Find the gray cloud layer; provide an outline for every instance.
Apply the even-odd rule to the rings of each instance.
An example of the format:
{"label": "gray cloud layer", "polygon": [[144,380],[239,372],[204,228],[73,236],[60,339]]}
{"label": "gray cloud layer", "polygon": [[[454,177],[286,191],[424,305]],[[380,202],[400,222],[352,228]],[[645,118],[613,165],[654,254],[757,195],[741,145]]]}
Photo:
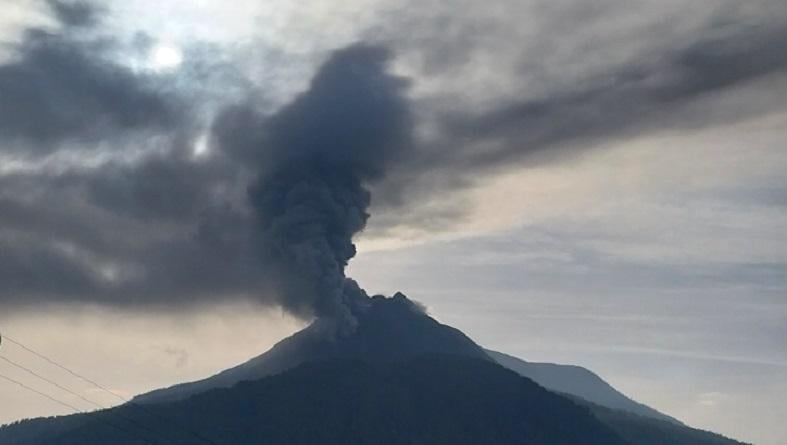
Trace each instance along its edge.
{"label": "gray cloud layer", "polygon": [[95,25],[98,20],[100,11],[97,10],[96,6],[86,2],[80,1],[66,2],[59,0],[47,0],[47,3],[50,7],[60,23],[70,27],[85,27]]}
{"label": "gray cloud layer", "polygon": [[[507,97],[481,111],[455,106],[449,102],[435,118],[436,135],[427,147],[408,160],[383,192],[392,204],[402,203],[400,189],[421,193],[434,187],[441,192],[476,181],[491,172],[519,167],[523,161],[531,163],[551,162],[580,154],[611,140],[620,140],[668,129],[674,131],[695,129],[707,126],[728,124],[780,110],[782,101],[756,104],[746,103],[720,109],[712,101],[720,96],[755,81],[772,78],[784,79],[787,72],[787,28],[779,24],[755,26],[724,26],[709,24],[689,42],[677,41],[653,51],[637,55],[624,63],[610,66],[557,91],[548,90],[532,98]],[[525,71],[513,73],[514,78],[527,76]],[[431,172],[437,172],[440,179],[435,179]]]}
{"label": "gray cloud layer", "polygon": [[127,69],[110,60],[113,42],[103,39],[82,40],[83,28],[93,23],[92,12],[86,5],[66,5],[59,2],[52,2],[63,27],[57,31],[30,29],[19,46],[17,59],[0,67],[0,89],[3,99],[0,103],[0,138],[3,151],[14,150],[23,154],[43,153],[59,149],[65,143],[92,143],[117,140],[131,132],[150,131],[168,131],[179,124],[178,120],[182,113],[174,95],[162,94],[149,78],[135,75]]}
{"label": "gray cloud layer", "polygon": [[[384,50],[361,45],[336,51],[322,66],[308,90],[277,111],[269,112],[254,99],[223,98],[194,81],[132,70],[116,57],[122,46],[111,38],[97,36],[102,29],[100,15],[86,3],[49,2],[60,25],[56,30],[30,29],[11,60],[0,66],[0,154],[6,166],[0,172],[0,306],[82,302],[141,307],[207,303],[219,299],[250,299],[281,305],[303,316],[336,311],[336,305],[313,300],[316,293],[343,296],[344,266],[354,256],[353,236],[365,227],[370,202],[385,214],[376,230],[403,225],[420,225],[438,231],[461,215],[461,209],[448,209],[443,217],[425,219],[417,204],[427,198],[454,194],[496,171],[530,162],[557,161],[609,140],[661,130],[723,124],[771,111],[766,104],[728,112],[706,112],[697,104],[756,80],[784,76],[787,65],[787,30],[771,17],[754,15],[755,25],[709,24],[692,33],[692,41],[670,41],[562,84],[527,94],[517,88],[476,108],[467,108],[467,97],[452,97],[451,91],[406,99],[405,80],[386,72]],[[383,38],[369,38],[372,43],[386,42],[399,60],[429,60],[411,73],[412,86],[452,74],[481,49],[489,60],[495,59],[478,27],[435,14],[458,39],[422,39],[414,46],[408,37],[427,35],[439,26],[430,20],[386,22]],[[524,57],[492,37],[491,44],[501,44],[501,67],[516,67],[505,74],[513,84],[528,75],[532,62],[510,63],[510,58]],[[303,190],[303,206],[283,208],[280,204],[293,189]],[[180,72],[209,72],[212,61],[202,59]],[[280,276],[294,276],[316,267],[296,289]],[[207,156],[193,153],[199,140],[210,140]],[[227,88],[245,88],[246,83],[233,80]],[[320,252],[303,260],[303,249]],[[22,167],[13,167],[18,157],[26,160]],[[441,59],[430,55],[450,49]],[[332,270],[327,278],[316,271]]]}

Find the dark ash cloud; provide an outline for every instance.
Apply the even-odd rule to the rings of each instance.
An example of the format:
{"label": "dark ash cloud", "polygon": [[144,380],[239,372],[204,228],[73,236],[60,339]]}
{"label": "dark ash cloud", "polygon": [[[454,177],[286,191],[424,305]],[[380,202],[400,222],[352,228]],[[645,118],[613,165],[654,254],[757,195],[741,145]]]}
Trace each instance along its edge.
{"label": "dark ash cloud", "polygon": [[[201,51],[190,73],[198,82],[176,79],[171,84],[130,70],[112,61],[116,41],[86,37],[81,31],[98,26],[100,17],[83,3],[53,1],[49,2],[62,26],[56,31],[31,30],[17,49],[19,54],[0,68],[0,154],[38,159],[64,152],[76,158],[91,150],[112,159],[93,166],[40,165],[0,175],[0,307],[48,303],[96,303],[126,307],[179,307],[236,299],[279,305],[302,317],[330,317],[352,324],[352,313],[364,305],[365,292],[344,274],[346,265],[357,254],[353,239],[369,225],[371,234],[387,234],[402,226],[436,233],[462,220],[464,205],[451,206],[451,197],[502,169],[520,168],[524,163],[557,162],[610,140],[660,131],[734,122],[769,110],[707,110],[705,101],[759,79],[783,76],[787,67],[787,29],[770,25],[705,30],[684,43],[663,46],[570,85],[535,96],[511,95],[482,110],[463,106],[467,102],[451,97],[413,99],[407,85],[461,66],[464,48],[482,49],[487,42],[473,41],[461,26],[451,25],[450,34],[463,38],[441,40],[436,45],[456,44],[448,58],[431,60],[425,72],[406,80],[391,74],[389,51],[372,44],[356,44],[329,54],[306,90],[279,109],[271,111],[260,86],[229,71],[216,70],[209,51]],[[194,142],[209,130],[210,153],[201,158],[193,154]],[[116,154],[149,147],[147,154],[129,162]],[[398,51],[430,53],[434,48],[401,47]],[[141,50],[149,49],[154,41],[142,38]],[[420,135],[421,124],[431,132],[428,140]],[[515,80],[526,72],[505,73]]]}
{"label": "dark ash cloud", "polygon": [[[252,112],[251,105],[230,106],[213,124],[215,155],[205,160],[194,159],[188,146],[173,145],[166,153],[129,164],[109,164],[96,169],[64,172],[45,177],[25,173],[4,176],[0,202],[8,212],[0,216],[0,240],[7,244],[1,259],[6,284],[0,291],[6,304],[18,305],[46,303],[91,302],[131,307],[172,307],[242,298],[281,306],[301,316],[330,318],[343,328],[351,326],[354,311],[364,304],[366,293],[343,273],[355,250],[352,237],[365,227],[371,196],[366,187],[383,179],[389,167],[404,158],[412,147],[410,114],[403,94],[408,82],[387,72],[389,55],[385,49],[359,45],[335,52],[316,74],[309,89],[271,116]],[[19,199],[19,192],[32,185],[30,193],[42,192],[32,203]]]}
{"label": "dark ash cloud", "polygon": [[[386,66],[389,56],[383,48],[354,46],[334,53],[318,72],[307,91],[263,122],[243,119],[221,119],[217,122],[229,125],[233,132],[221,126],[216,129],[224,145],[245,153],[249,145],[248,135],[260,134],[256,153],[262,173],[250,190],[251,204],[256,214],[258,250],[279,290],[282,304],[293,311],[352,322],[354,309],[365,302],[365,294],[343,272],[356,250],[352,238],[366,226],[371,198],[367,185],[384,178],[390,164],[400,160],[412,146],[410,115],[403,94],[406,81],[387,73]],[[254,116],[234,108],[228,112],[235,117]]]}

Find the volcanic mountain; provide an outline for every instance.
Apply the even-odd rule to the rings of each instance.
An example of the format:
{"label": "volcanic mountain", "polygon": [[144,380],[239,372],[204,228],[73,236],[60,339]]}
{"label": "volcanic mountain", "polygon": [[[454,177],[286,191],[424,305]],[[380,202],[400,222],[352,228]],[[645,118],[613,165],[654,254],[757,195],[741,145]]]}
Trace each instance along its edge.
{"label": "volcanic mountain", "polygon": [[733,440],[691,428],[623,396],[593,373],[578,367],[531,363],[483,349],[458,330],[437,322],[401,293],[391,298],[372,297],[367,308],[357,316],[357,328],[349,335],[338,335],[319,321],[277,344],[269,351],[241,365],[204,380],[179,385],[145,394],[122,406],[93,413],[26,421],[0,428],[0,442],[4,445],[126,445],[169,443],[250,444],[343,444],[358,443],[399,444],[656,445],[741,445]]}
{"label": "volcanic mountain", "polygon": [[486,350],[487,354],[499,364],[525,377],[529,378],[549,390],[569,395],[604,407],[637,415],[678,424],[683,424],[678,420],[641,403],[634,401],[613,387],[592,371],[579,366],[548,363],[529,362],[500,352]]}
{"label": "volcanic mountain", "polygon": [[177,385],[139,396],[134,401],[138,403],[155,403],[179,400],[210,389],[229,387],[239,382],[253,380],[280,373],[303,363],[336,359],[358,359],[370,362],[395,362],[431,354],[443,354],[492,361],[485,351],[459,330],[442,324],[430,317],[416,304],[400,293],[396,293],[391,299],[380,296],[373,297],[365,311],[358,315],[358,325],[352,334],[341,337],[326,334],[326,330],[319,321],[276,344],[272,349],[245,363],[203,380]]}
{"label": "volcanic mountain", "polygon": [[649,407],[629,399],[591,371],[577,366],[527,362],[495,351],[484,350],[459,330],[440,323],[428,315],[415,303],[402,294],[398,293],[391,298],[373,297],[367,309],[358,316],[358,326],[351,335],[339,338],[325,335],[325,329],[317,322],[276,344],[272,349],[249,361],[203,380],[177,385],[138,396],[134,401],[142,404],[175,401],[216,388],[228,388],[242,381],[251,381],[283,372],[303,363],[336,359],[358,359],[371,362],[395,362],[431,354],[451,355],[495,362],[508,368],[550,390],[574,396],[604,407],[630,412],[639,415],[679,423],[678,421]]}

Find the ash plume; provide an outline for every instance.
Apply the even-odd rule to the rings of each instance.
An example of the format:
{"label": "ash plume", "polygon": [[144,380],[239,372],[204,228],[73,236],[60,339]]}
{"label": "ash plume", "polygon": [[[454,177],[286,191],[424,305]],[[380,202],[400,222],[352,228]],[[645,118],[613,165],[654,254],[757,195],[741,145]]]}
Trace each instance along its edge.
{"label": "ash plume", "polygon": [[[613,35],[644,32],[667,36],[663,39],[628,38],[636,51],[595,28],[621,10],[613,1],[589,19],[582,4],[533,13],[538,32],[520,33],[519,14],[483,16],[470,1],[464,5],[471,14],[456,14],[457,8],[431,2],[387,14],[379,1],[361,8],[382,13],[370,25],[362,23],[347,37],[368,43],[327,53],[345,44],[345,37],[315,46],[263,41],[233,47],[201,41],[182,42],[183,62],[175,69],[159,71],[141,67],[158,41],[142,31],[133,38],[117,27],[123,9],[92,1],[44,0],[52,20],[45,25],[33,20],[0,49],[0,308],[0,312],[77,304],[94,304],[127,310],[168,311],[237,302],[281,306],[301,318],[337,319],[349,326],[366,301],[365,292],[343,272],[355,253],[352,237],[364,229],[372,212],[371,237],[442,233],[470,214],[466,192],[497,175],[542,163],[560,163],[621,140],[647,138],[665,132],[708,131],[781,112],[787,75],[785,1],[766,0],[740,10],[710,6],[690,31],[658,19],[654,28],[627,25]],[[389,73],[387,51],[369,43],[391,48],[416,90],[407,92],[407,81]],[[306,90],[281,109],[280,101],[326,57]],[[591,48],[559,33],[573,23],[586,24]],[[564,67],[566,54],[578,58]]]}
{"label": "ash plume", "polygon": [[[345,272],[345,268],[357,252],[352,238],[366,226],[371,198],[367,185],[383,178],[391,163],[403,156],[410,146],[411,121],[403,93],[407,81],[387,72],[388,52],[382,48],[367,46],[354,46],[334,53],[314,78],[308,90],[288,105],[262,122],[259,147],[250,147],[261,169],[260,175],[248,192],[256,218],[255,243],[269,278],[274,282],[283,306],[296,313],[334,321],[341,328],[351,328],[354,321],[353,313],[363,306],[368,296]],[[224,131],[224,140],[232,136]]]}

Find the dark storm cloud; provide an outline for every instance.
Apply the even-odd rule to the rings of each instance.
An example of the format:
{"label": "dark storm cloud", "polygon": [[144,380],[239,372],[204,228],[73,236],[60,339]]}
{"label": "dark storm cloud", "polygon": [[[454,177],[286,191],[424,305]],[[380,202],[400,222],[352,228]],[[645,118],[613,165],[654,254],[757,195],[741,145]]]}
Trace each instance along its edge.
{"label": "dark storm cloud", "polygon": [[15,48],[17,55],[0,67],[0,151],[13,150],[27,154],[48,152],[57,149],[65,142],[90,143],[108,139],[116,140],[125,133],[143,130],[161,131],[173,128],[183,112],[183,107],[175,97],[159,91],[154,81],[112,61],[114,42],[107,39],[84,39],[84,27],[94,24],[96,11],[86,3],[70,3],[51,1],[52,6],[63,26],[54,32],[41,29],[28,30],[23,41]]}
{"label": "dark storm cloud", "polygon": [[[787,66],[787,29],[762,25],[698,33],[693,41],[660,48],[624,64],[610,65],[608,72],[534,98],[511,96],[483,111],[465,108],[459,98],[407,102],[407,81],[390,73],[389,52],[378,47],[357,45],[330,53],[305,91],[273,112],[252,82],[237,81],[235,70],[216,69],[208,50],[179,70],[195,78],[170,84],[131,71],[112,62],[113,40],[86,39],[79,32],[98,23],[94,10],[83,10],[85,3],[50,2],[62,27],[57,31],[32,30],[18,47],[18,54],[0,68],[0,154],[40,155],[95,146],[112,153],[155,146],[141,159],[68,167],[57,166],[0,174],[0,305],[87,302],[136,307],[180,307],[239,298],[280,305],[299,315],[351,319],[354,306],[363,304],[364,293],[343,271],[356,252],[353,239],[371,222],[375,235],[402,225],[436,233],[463,219],[463,205],[452,206],[449,197],[501,169],[572,156],[609,139],[640,135],[665,128],[682,128],[730,122],[755,115],[751,111],[703,109],[705,100],[770,75],[781,76]],[[209,156],[195,157],[192,146],[213,114]],[[427,73],[440,74],[442,62],[452,69],[461,65],[461,44],[444,60],[432,60]],[[415,124],[428,123],[432,138],[427,143],[413,135]],[[472,41],[460,26],[449,29],[459,43]]]}
{"label": "dark storm cloud", "polygon": [[[0,70],[0,151],[34,159],[58,151],[77,159],[74,165],[53,162],[0,175],[0,303],[25,306],[46,303],[96,302],[122,306],[165,306],[203,302],[228,293],[244,297],[262,288],[248,252],[248,223],[237,197],[243,193],[235,182],[240,169],[220,156],[202,163],[192,159],[199,123],[196,117],[203,91],[192,87],[194,66],[183,66],[189,77],[164,79],[138,73],[113,61],[120,46],[113,38],[100,37],[100,11],[87,3],[50,1],[50,5],[61,26],[55,30],[29,29],[13,56]],[[107,156],[107,152],[117,160],[89,167],[89,158]],[[214,65],[208,51],[201,51],[200,70]],[[126,153],[150,152],[136,160],[117,161]],[[213,86],[201,78],[200,88]]]}
{"label": "dark storm cloud", "polygon": [[[436,137],[394,168],[384,183],[374,189],[377,198],[375,210],[381,216],[371,228],[376,233],[384,233],[397,227],[433,233],[436,228],[418,221],[431,222],[434,206],[417,206],[439,197],[441,211],[460,215],[465,205],[461,200],[461,192],[502,170],[565,160],[583,154],[605,142],[643,136],[663,130],[690,130],[709,126],[729,124],[781,109],[781,102],[764,103],[736,101],[734,106],[717,107],[713,100],[762,78],[787,78],[787,27],[764,23],[759,26],[718,26],[714,23],[695,34],[693,41],[679,42],[640,55],[627,63],[608,67],[606,71],[556,91],[549,91],[536,98],[507,97],[496,106],[482,112],[457,106],[449,99],[442,98],[435,104],[424,104],[435,118]],[[462,218],[444,220],[443,230]],[[448,66],[449,71],[458,67],[454,59]],[[527,73],[512,73],[515,78]],[[438,67],[431,66],[429,70],[440,71]]]}
{"label": "dark storm cloud", "polygon": [[[191,88],[194,66],[183,66],[188,77],[168,79],[138,73],[114,61],[121,46],[115,39],[101,36],[100,11],[89,3],[48,1],[60,25],[56,30],[29,29],[9,60],[0,69],[0,153],[31,159],[33,167],[0,173],[0,305],[34,305],[44,303],[96,302],[124,306],[165,306],[201,302],[229,294],[245,297],[262,288],[248,252],[248,225],[243,206],[237,202],[244,186],[235,184],[240,169],[220,156],[201,163],[192,159],[199,123],[197,116],[203,90]],[[70,164],[43,161],[43,156],[57,151],[73,159]],[[199,69],[215,66],[206,50]],[[115,159],[89,166],[93,157]],[[133,153],[149,152],[132,161]],[[213,86],[201,81],[202,89]]]}
{"label": "dark storm cloud", "polygon": [[193,220],[204,206],[211,186],[222,178],[214,176],[219,172],[213,171],[214,165],[205,165],[197,164],[172,156],[154,157],[134,166],[110,166],[93,175],[86,186],[89,201],[96,206],[122,216],[135,219],[164,222],[171,221]]}
{"label": "dark storm cloud", "polygon": [[[124,196],[110,205],[91,196],[95,181],[111,181],[114,177],[121,186],[131,170],[116,175],[112,173],[35,179],[37,190],[24,188],[29,179],[5,180],[0,195],[0,281],[0,305],[35,305],[45,303],[97,303],[126,307],[162,308],[201,304],[236,298],[244,299],[263,298],[265,288],[258,259],[250,247],[250,218],[244,207],[233,206],[229,193],[212,194],[209,186],[201,185],[178,191],[170,187],[194,173],[213,186],[223,180],[170,160],[168,174],[181,177],[167,180],[163,174],[154,180],[164,196],[151,203]],[[161,173],[146,171],[152,167],[142,166],[136,183]],[[140,184],[127,184],[128,190],[120,192],[118,183],[110,193],[133,194]],[[167,203],[178,199],[187,201],[167,209]],[[23,200],[17,196],[28,192]]]}
{"label": "dark storm cloud", "polygon": [[65,299],[74,298],[82,292],[93,290],[94,281],[84,267],[65,254],[60,254],[47,247],[25,244],[21,245],[4,242],[0,254],[0,278],[3,284],[3,303],[10,304],[28,303],[30,289],[35,289],[37,302],[59,302]]}
{"label": "dark storm cloud", "polygon": [[[281,303],[270,285],[270,274],[253,245],[252,220],[245,205],[235,205],[223,195],[215,199],[201,187],[190,191],[188,208],[164,209],[156,205],[134,202],[125,207],[115,204],[109,207],[86,200],[82,191],[90,189],[85,179],[68,178],[48,184],[45,197],[37,197],[27,204],[14,197],[4,197],[0,202],[0,306],[11,307],[47,304],[99,303],[118,307],[145,309],[169,309],[241,299],[274,305]],[[24,193],[24,189],[15,185],[3,192]],[[185,168],[177,174],[189,174]],[[300,313],[309,311],[304,307]]]}
{"label": "dark storm cloud", "polygon": [[83,27],[95,25],[99,19],[100,13],[93,4],[82,1],[47,0],[47,3],[53,11],[57,19],[66,26]]}
{"label": "dark storm cloud", "polygon": [[[353,306],[361,304],[366,294],[344,274],[344,267],[356,252],[351,238],[366,225],[370,200],[367,185],[383,179],[388,168],[411,149],[409,112],[402,94],[407,82],[387,73],[388,52],[382,48],[358,46],[335,52],[317,73],[309,89],[279,111],[264,116],[243,105],[228,108],[214,123],[215,154],[204,160],[194,159],[189,144],[174,144],[166,153],[129,164],[108,164],[99,168],[46,174],[20,173],[3,177],[0,204],[6,212],[0,216],[0,239],[8,245],[0,259],[7,285],[0,290],[6,304],[35,304],[43,302],[96,302],[121,306],[172,307],[238,298],[278,304],[302,316],[323,316],[351,324]],[[256,177],[247,195],[244,177]]]}
{"label": "dark storm cloud", "polygon": [[[676,129],[708,125],[721,118],[723,124],[750,117],[749,113],[739,114],[740,109],[724,115],[714,109],[692,114],[685,109],[697,102],[745,83],[771,74],[784,75],[787,70],[787,27],[775,29],[752,28],[713,38],[705,37],[689,45],[659,54],[654,54],[641,61],[618,67],[586,85],[580,85],[574,90],[551,94],[541,99],[513,101],[480,115],[469,112],[453,112],[443,119],[444,144],[452,149],[430,152],[430,158],[418,159],[418,165],[436,168],[452,164],[459,170],[480,171],[485,167],[506,164],[531,154],[568,146],[568,150],[557,150],[556,155],[570,155],[572,151],[583,151],[601,141],[666,128]],[[489,143],[493,148],[479,149],[479,143]]]}

